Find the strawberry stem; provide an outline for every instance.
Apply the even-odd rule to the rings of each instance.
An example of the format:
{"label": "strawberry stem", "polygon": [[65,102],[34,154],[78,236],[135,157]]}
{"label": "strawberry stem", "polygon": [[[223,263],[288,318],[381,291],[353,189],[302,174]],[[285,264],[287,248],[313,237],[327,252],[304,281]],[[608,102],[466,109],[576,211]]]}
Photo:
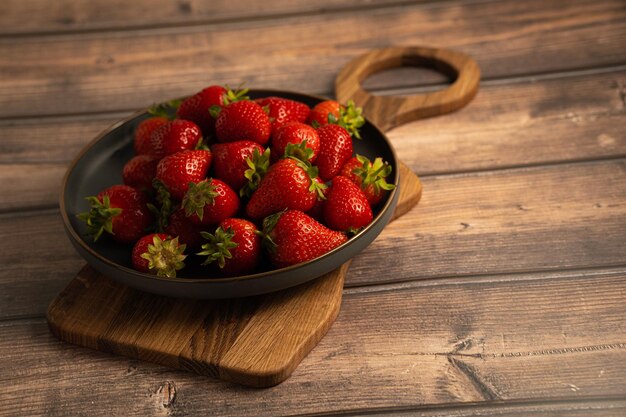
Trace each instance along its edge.
{"label": "strawberry stem", "polygon": [[156,191],[156,196],[155,198],[159,206],[158,208],[151,203],[147,205],[150,211],[155,215],[157,232],[162,233],[167,226],[171,215],[175,210],[169,192],[164,184],[159,179],[153,179],[153,187]]}
{"label": "strawberry stem", "polygon": [[254,191],[255,191],[268,170],[270,165],[270,148],[268,147],[262,154],[255,148],[252,153],[251,157],[246,158],[246,162],[249,168],[245,171],[244,175],[248,182],[240,189],[239,193],[241,197],[250,197]]}
{"label": "strawberry stem", "polygon": [[148,113],[155,117],[164,117],[172,121],[176,116],[176,112],[183,101],[179,99],[153,105],[148,111]]}
{"label": "strawberry stem", "polygon": [[384,161],[379,157],[376,158],[373,163],[366,157],[362,155],[356,155],[357,160],[361,163],[362,167],[356,167],[352,172],[361,179],[361,188],[364,189],[372,184],[377,195],[382,190],[392,190],[396,187],[392,184],[387,183],[386,178],[392,173],[392,167],[385,161]]}
{"label": "strawberry stem", "polygon": [[365,124],[365,120],[362,114],[362,108],[356,106],[353,100],[347,102],[347,106],[341,106],[339,118],[336,118],[333,114],[329,114],[329,123],[337,124],[344,128],[353,136],[358,139],[361,139],[360,133],[358,129]]}
{"label": "strawberry stem", "polygon": [[243,83],[233,90],[227,85],[225,85],[226,90],[227,90],[224,96],[223,103],[224,106],[233,103],[237,101],[249,100],[251,98],[247,94],[249,91],[249,89],[243,88]]}
{"label": "strawberry stem", "polygon": [[158,276],[172,278],[176,277],[176,272],[185,266],[184,261],[187,255],[183,255],[187,245],[178,245],[178,237],[174,238],[168,238],[163,240],[156,234],[153,238],[153,243],[148,245],[147,252],[141,254],[141,258],[148,260],[148,267],[150,271]]}
{"label": "strawberry stem", "polygon": [[314,154],[313,149],[307,147],[307,139],[305,139],[298,144],[294,143],[288,143],[285,149],[283,157],[291,157],[296,158],[302,161],[310,161]]}
{"label": "strawberry stem", "polygon": [[104,232],[114,235],[112,228],[112,218],[122,213],[122,208],[110,208],[110,199],[108,195],[104,195],[102,201],[95,196],[86,197],[86,199],[90,204],[90,210],[79,214],[76,217],[85,222],[86,222],[88,234],[93,237],[94,242],[98,240]]}
{"label": "strawberry stem", "polygon": [[202,245],[203,251],[196,254],[200,256],[208,256],[202,264],[203,265],[207,265],[217,261],[219,267],[224,268],[226,259],[231,259],[232,257],[230,250],[237,247],[238,243],[231,241],[235,233],[229,228],[223,231],[222,227],[218,227],[213,235],[207,232],[201,232],[202,237],[208,240],[209,242]]}
{"label": "strawberry stem", "polygon": [[189,182],[189,188],[182,201],[182,206],[184,209],[187,217],[191,216],[195,213],[200,220],[203,220],[204,206],[208,204],[213,205],[215,204],[215,199],[219,194],[215,191],[215,187],[212,182],[212,179],[207,179],[197,183]]}

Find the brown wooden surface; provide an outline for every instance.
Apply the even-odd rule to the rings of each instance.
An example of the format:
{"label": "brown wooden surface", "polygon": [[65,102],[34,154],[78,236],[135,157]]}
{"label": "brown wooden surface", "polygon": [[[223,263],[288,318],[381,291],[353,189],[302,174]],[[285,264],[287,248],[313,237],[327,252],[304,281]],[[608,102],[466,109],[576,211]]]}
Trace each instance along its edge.
{"label": "brown wooden surface", "polygon": [[[112,281],[89,266],[85,266],[52,302],[47,311],[47,318],[51,331],[63,341],[98,350],[156,363],[254,387],[271,387],[287,379],[305,356],[316,346],[335,320],[340,308],[345,277],[351,260],[337,269],[313,281],[279,292],[241,299],[212,301],[194,301],[164,297],[141,292]],[[422,194],[422,186],[417,176],[401,163],[399,195],[393,218],[397,218],[405,214],[417,204]]]}
{"label": "brown wooden surface", "polygon": [[[240,13],[239,2],[207,19],[205,3],[192,1],[190,18],[166,8],[136,12],[142,1],[108,13],[96,12],[105,2],[45,2],[12,0],[4,1],[0,41],[0,323],[0,384],[0,415],[304,415],[327,414],[417,415],[624,416],[625,381],[626,253],[625,117],[626,107],[626,5],[622,0],[441,1],[324,3],[325,10],[297,1],[283,13],[284,2],[265,1],[263,12]],[[402,159],[423,178],[424,195],[419,207],[389,226],[375,243],[354,260],[347,275],[343,307],[332,329],[286,382],[268,390],[254,391],[152,364],[111,356],[61,343],[48,332],[44,317],[46,306],[84,264],[66,240],[56,208],[56,197],[65,165],[100,129],[153,102],[190,93],[214,81],[332,94],[332,81],[343,64],[372,48],[413,44],[450,48],[475,57],[482,70],[481,90],[469,107],[446,116],[410,123],[388,134]],[[441,87],[446,78],[419,70],[385,72],[363,83],[378,94],[425,92]],[[447,355],[466,345],[470,356],[456,355],[451,363]]]}

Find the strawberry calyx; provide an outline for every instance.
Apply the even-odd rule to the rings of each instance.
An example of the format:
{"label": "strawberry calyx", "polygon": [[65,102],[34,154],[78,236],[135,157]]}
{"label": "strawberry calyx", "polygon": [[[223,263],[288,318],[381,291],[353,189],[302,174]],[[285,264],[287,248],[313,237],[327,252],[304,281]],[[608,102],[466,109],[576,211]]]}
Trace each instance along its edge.
{"label": "strawberry calyx", "polygon": [[249,168],[243,173],[248,182],[239,190],[240,197],[250,197],[252,194],[258,187],[261,181],[269,169],[270,163],[270,148],[268,147],[262,154],[255,148],[251,156],[245,159]]}
{"label": "strawberry calyx", "polygon": [[165,185],[159,179],[154,179],[152,184],[155,191],[155,198],[159,206],[158,207],[151,203],[147,204],[148,209],[153,213],[156,220],[156,232],[163,233],[165,228],[168,226],[170,216],[176,209],[172,202],[170,194]]}
{"label": "strawberry calyx", "polygon": [[98,240],[103,233],[106,232],[113,235],[114,233],[112,229],[112,219],[124,211],[120,208],[114,208],[110,206],[110,199],[108,195],[103,195],[102,201],[95,196],[91,196],[86,198],[90,205],[90,210],[76,215],[79,219],[86,222],[88,234],[93,237],[94,242]]}
{"label": "strawberry calyx", "polygon": [[356,158],[362,165],[353,169],[352,173],[358,176],[361,180],[361,188],[365,190],[368,186],[372,185],[376,194],[379,194],[383,190],[393,190],[395,185],[387,183],[385,178],[391,174],[392,168],[389,164],[380,157],[375,158],[373,163],[365,156],[356,154]]}
{"label": "strawberry calyx", "polygon": [[247,94],[250,90],[246,88],[242,88],[243,85],[241,85],[235,89],[231,89],[227,84],[226,87],[226,92],[224,96],[223,105],[227,105],[237,101],[249,100],[251,98]]}
{"label": "strawberry calyx", "polygon": [[187,256],[183,253],[187,246],[184,244],[179,245],[178,241],[178,237],[172,238],[168,238],[163,240],[156,234],[153,238],[153,243],[148,245],[147,252],[141,254],[141,258],[148,260],[148,267],[150,271],[158,276],[171,278],[176,277],[176,272],[185,266],[184,261]]}
{"label": "strawberry calyx", "polygon": [[304,161],[296,157],[292,156],[286,156],[286,158],[294,159],[297,163],[297,166],[304,170],[310,178],[311,183],[308,190],[317,194],[317,199],[322,200],[326,199],[324,191],[328,186],[324,183],[315,179],[319,177],[319,171],[318,167],[311,164],[308,160]]}
{"label": "strawberry calyx", "polygon": [[353,100],[349,100],[346,106],[341,106],[339,112],[340,113],[338,118],[332,113],[328,113],[328,120],[329,124],[336,124],[346,129],[350,134],[352,136],[358,139],[362,139],[358,129],[365,124],[365,120],[362,114],[362,108],[356,106]]}
{"label": "strawberry calyx", "polygon": [[155,117],[164,117],[168,119],[168,120],[172,120],[176,118],[176,113],[182,102],[181,98],[170,101],[153,105],[148,111],[149,114]]}
{"label": "strawberry calyx", "polygon": [[226,84],[226,93],[224,93],[222,105],[217,105],[217,104],[210,106],[209,110],[208,110],[212,118],[217,119],[223,107],[235,102],[240,101],[246,100],[250,100],[250,98],[247,94],[250,90],[246,88],[237,87],[236,89],[232,89]]}
{"label": "strawberry calyx", "polygon": [[262,222],[262,231],[255,232],[261,237],[263,247],[271,253],[275,252],[277,248],[277,244],[273,240],[270,235],[270,234],[286,210],[282,210],[282,211],[272,214],[264,218]]}
{"label": "strawberry calyx", "polygon": [[207,265],[216,262],[220,268],[224,268],[226,259],[231,259],[232,257],[230,250],[237,247],[238,243],[231,241],[235,234],[230,227],[225,230],[221,226],[216,229],[214,234],[209,233],[204,231],[200,233],[202,237],[208,240],[208,243],[204,244],[200,247],[204,250],[196,254],[200,256],[206,256],[206,258],[202,265]]}
{"label": "strawberry calyx", "polygon": [[310,161],[314,154],[313,149],[307,147],[307,139],[305,139],[298,144],[296,143],[288,143],[285,148],[284,157],[293,157],[299,160],[304,161]]}
{"label": "strawberry calyx", "polygon": [[206,179],[197,183],[189,182],[189,188],[182,201],[182,206],[185,211],[186,216],[189,217],[195,213],[200,220],[203,220],[204,208],[206,204],[215,205],[215,198],[220,194],[215,191],[215,186],[210,179]]}

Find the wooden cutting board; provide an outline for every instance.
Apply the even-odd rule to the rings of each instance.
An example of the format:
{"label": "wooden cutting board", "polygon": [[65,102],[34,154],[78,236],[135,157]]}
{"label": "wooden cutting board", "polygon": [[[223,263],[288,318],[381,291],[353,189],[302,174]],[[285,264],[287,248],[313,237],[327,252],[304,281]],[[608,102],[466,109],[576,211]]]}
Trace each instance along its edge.
{"label": "wooden cutting board", "polygon": [[[47,314],[50,330],[61,340],[90,348],[156,363],[254,387],[266,387],[278,384],[287,378],[313,347],[320,341],[332,324],[339,312],[345,275],[349,266],[349,262],[332,272],[300,286],[267,295],[227,300],[194,300],[170,298],[142,292],[114,282],[86,265],[50,305]],[[404,214],[420,200],[422,188],[419,178],[401,163],[400,176],[400,194],[394,218]]]}

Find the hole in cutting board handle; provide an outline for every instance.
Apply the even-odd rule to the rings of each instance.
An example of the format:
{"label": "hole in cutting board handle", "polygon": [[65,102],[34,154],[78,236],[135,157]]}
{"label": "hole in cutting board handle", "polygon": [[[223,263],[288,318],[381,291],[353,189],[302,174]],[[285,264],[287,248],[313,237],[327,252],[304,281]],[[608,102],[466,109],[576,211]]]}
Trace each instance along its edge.
{"label": "hole in cutting board handle", "polygon": [[373,95],[380,96],[395,96],[404,97],[419,93],[428,93],[442,90],[448,87],[456,81],[458,74],[454,73],[452,74],[441,71],[430,66],[416,65],[398,67],[385,69],[367,76],[361,83],[363,89]]}
{"label": "hole in cutting board handle", "polygon": [[[342,69],[335,80],[335,88],[337,99],[344,104],[352,98],[357,105],[363,107],[365,116],[386,132],[396,126],[418,119],[440,115],[459,109],[471,101],[478,90],[480,71],[475,61],[465,54],[443,49],[414,46],[412,47],[394,47],[375,50],[355,58]],[[433,68],[453,78],[452,84],[442,90],[404,96],[382,96],[372,94],[364,89],[360,83],[371,75],[388,69],[408,66],[416,66]]]}

